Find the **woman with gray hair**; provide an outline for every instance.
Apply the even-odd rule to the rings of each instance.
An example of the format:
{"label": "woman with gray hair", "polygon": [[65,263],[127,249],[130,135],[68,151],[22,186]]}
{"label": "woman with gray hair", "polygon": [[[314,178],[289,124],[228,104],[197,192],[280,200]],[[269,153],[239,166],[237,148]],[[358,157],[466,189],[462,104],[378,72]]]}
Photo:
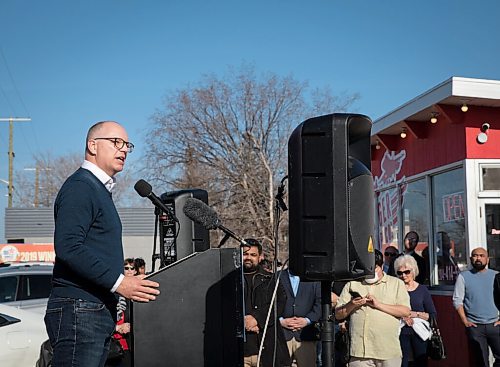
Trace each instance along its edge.
{"label": "woman with gray hair", "polygon": [[424,341],[414,330],[412,326],[417,322],[421,319],[428,321],[432,317],[436,317],[436,311],[430,294],[426,286],[420,284],[414,280],[419,275],[419,269],[416,260],[411,255],[404,255],[396,259],[394,265],[398,277],[402,279],[410,296],[411,312],[409,317],[402,318],[405,325],[401,328],[400,339],[401,347],[403,354],[401,367],[408,367],[409,356],[413,354],[414,364],[417,367],[427,367],[427,340]]}

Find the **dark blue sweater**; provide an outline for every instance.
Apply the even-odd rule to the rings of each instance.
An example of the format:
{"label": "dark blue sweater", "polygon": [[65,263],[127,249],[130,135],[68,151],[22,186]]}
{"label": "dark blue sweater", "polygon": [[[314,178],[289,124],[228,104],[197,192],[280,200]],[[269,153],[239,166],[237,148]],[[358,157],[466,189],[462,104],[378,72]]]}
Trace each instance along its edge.
{"label": "dark blue sweater", "polygon": [[[424,312],[428,313],[432,317],[436,317],[436,310],[430,293],[428,289],[425,285],[419,284],[415,290],[408,292],[410,297],[411,310],[417,312]],[[401,332],[405,334],[413,333],[414,332],[412,327],[405,325],[404,326]]]}
{"label": "dark blue sweater", "polygon": [[56,297],[66,297],[104,303],[111,310],[115,310],[116,304],[116,296],[110,291],[121,273],[123,265],[122,232],[121,222],[109,192],[103,184],[88,170],[80,168],[66,180],[58,194],[54,206],[55,228],[54,240],[56,257],[53,275],[53,288],[52,295]]}

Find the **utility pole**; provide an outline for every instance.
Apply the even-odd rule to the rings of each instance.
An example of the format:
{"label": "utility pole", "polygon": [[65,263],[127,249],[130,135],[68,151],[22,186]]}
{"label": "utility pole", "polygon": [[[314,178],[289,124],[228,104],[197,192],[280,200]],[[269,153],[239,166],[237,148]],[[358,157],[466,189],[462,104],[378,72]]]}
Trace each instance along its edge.
{"label": "utility pole", "polygon": [[34,198],[34,202],[33,204],[35,208],[39,206],[39,202],[40,182],[40,170],[47,171],[51,170],[51,168],[41,168],[38,164],[33,168],[24,168],[25,171],[35,171],[35,187]]}
{"label": "utility pole", "polygon": [[37,164],[35,168],[24,168],[24,170],[29,171],[35,171],[35,185],[34,200],[33,205],[35,208],[38,207],[39,199],[38,201],[39,187],[39,167]]}
{"label": "utility pole", "polygon": [[10,117],[8,118],[0,118],[0,121],[9,122],[9,149],[8,153],[9,159],[9,165],[8,170],[9,168],[8,185],[8,208],[12,208],[13,186],[13,159],[15,155],[13,149],[13,122],[31,121],[31,118],[26,118]]}

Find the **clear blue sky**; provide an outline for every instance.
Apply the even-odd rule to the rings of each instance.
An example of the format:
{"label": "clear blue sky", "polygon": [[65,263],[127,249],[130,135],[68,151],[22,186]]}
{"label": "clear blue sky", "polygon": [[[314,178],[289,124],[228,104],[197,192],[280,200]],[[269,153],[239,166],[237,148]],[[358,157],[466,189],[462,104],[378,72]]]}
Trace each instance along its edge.
{"label": "clear blue sky", "polygon": [[[16,123],[14,132],[15,170],[31,167],[34,153],[49,152],[57,156],[83,150],[86,130],[94,122],[110,118],[123,123],[137,147],[136,158],[146,142],[142,133],[151,116],[161,105],[163,95],[168,91],[198,81],[203,73],[223,73],[228,66],[240,66],[243,62],[255,64],[257,71],[270,71],[283,75],[292,74],[297,80],[308,80],[311,86],[330,86],[334,92],[361,93],[354,110],[375,119],[452,76],[500,79],[500,21],[500,2],[496,0],[475,2],[460,0],[385,1],[381,0],[181,0],[176,1],[154,0],[0,0],[0,94],[0,117],[31,116],[32,122]],[[1,122],[0,127],[0,179],[7,179],[8,123]],[[0,183],[0,243],[4,237],[3,215],[7,201],[5,185]]]}

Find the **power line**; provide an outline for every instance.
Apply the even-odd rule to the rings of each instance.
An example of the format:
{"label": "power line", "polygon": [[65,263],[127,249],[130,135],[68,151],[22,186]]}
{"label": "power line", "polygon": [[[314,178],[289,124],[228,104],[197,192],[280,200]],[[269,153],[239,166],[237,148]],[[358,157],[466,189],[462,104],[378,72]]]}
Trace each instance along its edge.
{"label": "power line", "polygon": [[25,104],[23,99],[20,94],[12,74],[8,65],[7,60],[5,56],[1,47],[0,48],[0,56],[1,54],[3,61],[4,59],[5,66],[13,86],[17,96],[21,104],[24,109],[24,112],[29,116],[30,114]]}
{"label": "power line", "polygon": [[6,101],[8,106],[10,107],[11,112],[13,115],[17,115],[15,111],[15,109],[9,99],[0,82],[0,90]]}
{"label": "power line", "polygon": [[[20,93],[11,71],[8,64],[7,59],[1,47],[0,48],[0,54],[3,61],[13,87],[19,101],[25,112],[27,116],[31,115],[28,110]],[[11,103],[5,91],[4,90],[0,84],[0,88],[4,96],[13,113],[12,115],[14,116],[18,115],[14,107]],[[21,129],[21,133],[25,142],[25,146],[27,147],[33,157],[35,154],[31,148],[32,144],[29,143],[27,138],[24,132],[24,129]],[[30,125],[32,131],[35,144],[37,150],[40,150],[39,147],[36,131],[31,123]]]}

